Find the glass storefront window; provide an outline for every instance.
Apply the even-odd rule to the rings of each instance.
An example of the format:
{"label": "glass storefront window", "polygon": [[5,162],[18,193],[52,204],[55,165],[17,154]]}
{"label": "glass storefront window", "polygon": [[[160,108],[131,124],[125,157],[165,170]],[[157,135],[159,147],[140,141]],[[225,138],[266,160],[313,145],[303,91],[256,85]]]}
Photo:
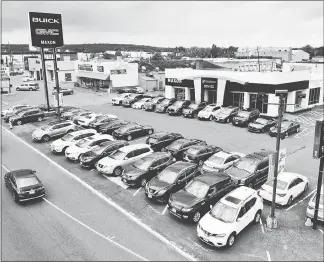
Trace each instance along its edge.
{"label": "glass storefront window", "polygon": [[310,89],[309,92],[309,103],[307,104],[311,105],[319,103],[320,93],[320,87],[318,87],[316,88]]}
{"label": "glass storefront window", "polygon": [[244,93],[233,93],[233,103],[232,105],[236,107],[240,107],[238,108],[242,109],[244,105]]}
{"label": "glass storefront window", "polygon": [[264,94],[263,95],[257,94],[250,94],[250,108],[254,108],[258,109],[261,113],[267,113],[267,112],[268,104],[267,106],[268,100],[268,95]]}
{"label": "glass storefront window", "polygon": [[175,98],[178,100],[184,100],[185,98],[185,89],[183,88],[175,88]]}

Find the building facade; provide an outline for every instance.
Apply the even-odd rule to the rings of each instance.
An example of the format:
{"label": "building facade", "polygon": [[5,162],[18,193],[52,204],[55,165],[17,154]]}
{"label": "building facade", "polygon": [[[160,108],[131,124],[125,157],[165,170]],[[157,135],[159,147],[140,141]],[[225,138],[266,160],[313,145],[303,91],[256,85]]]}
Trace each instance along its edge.
{"label": "building facade", "polygon": [[291,62],[296,62],[309,61],[310,59],[310,54],[302,50],[292,50],[292,58]]}
{"label": "building facade", "polygon": [[235,53],[235,57],[239,58],[256,57],[267,57],[278,58],[282,59],[283,62],[290,62],[292,59],[292,48],[290,47],[258,47],[260,48],[255,47],[252,47],[248,48],[239,48],[237,52]]}

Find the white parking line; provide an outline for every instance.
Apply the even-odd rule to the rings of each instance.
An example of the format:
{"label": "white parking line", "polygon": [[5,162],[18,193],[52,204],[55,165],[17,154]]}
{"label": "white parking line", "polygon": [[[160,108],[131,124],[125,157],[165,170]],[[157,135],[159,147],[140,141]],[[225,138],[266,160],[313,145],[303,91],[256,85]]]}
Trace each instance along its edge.
{"label": "white parking line", "polygon": [[268,261],[271,261],[270,252],[269,254],[268,250],[266,250]]}
{"label": "white parking line", "polygon": [[284,210],[288,211],[293,208],[293,207],[297,205],[297,203],[294,204]]}
{"label": "white parking line", "polygon": [[323,234],[324,234],[323,230],[319,229],[319,231]]}
{"label": "white parking line", "polygon": [[143,188],[141,186],[140,189],[139,187],[133,195],[134,196],[136,196],[138,192]]}
{"label": "white parking line", "polygon": [[194,241],[192,240],[188,237],[188,241],[189,240],[197,247],[204,250],[205,251],[211,251],[206,249],[205,248]]}
{"label": "white parking line", "polygon": [[305,197],[304,198],[300,200],[296,203],[285,209],[287,211],[288,211],[298,204],[299,203],[305,200],[311,196],[316,190],[315,188],[314,190]]}
{"label": "white parking line", "polygon": [[164,215],[167,209],[168,205],[166,205],[162,213],[162,215]]}
{"label": "white parking line", "polygon": [[262,218],[260,218],[260,224],[263,235],[265,233],[264,228],[262,221]]}
{"label": "white parking line", "polygon": [[110,177],[103,174],[102,174],[104,177],[113,182],[124,189],[126,189],[130,186],[128,186],[124,183],[122,182],[120,177]]}
{"label": "white parking line", "polygon": [[23,144],[39,155],[46,159],[50,163],[55,166],[66,174],[74,179],[83,186],[99,197],[101,199],[111,206],[113,207],[135,223],[151,234],[164,243],[169,247],[174,249],[174,250],[185,258],[191,261],[198,261],[196,257],[186,252],[173,241],[171,241],[144,223],[138,218],[120,206],[115,202],[95,189],[75,175],[54,161],[32,146],[16,135],[11,132],[6,128],[2,127],[3,131],[4,130],[14,137]]}

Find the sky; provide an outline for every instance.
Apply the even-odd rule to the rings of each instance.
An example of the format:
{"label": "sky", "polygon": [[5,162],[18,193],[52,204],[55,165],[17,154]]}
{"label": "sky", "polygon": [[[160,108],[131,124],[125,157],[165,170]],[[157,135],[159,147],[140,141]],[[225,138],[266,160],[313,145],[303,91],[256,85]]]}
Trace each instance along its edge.
{"label": "sky", "polygon": [[64,40],[65,44],[103,43],[120,44],[136,44],[157,46],[162,47],[189,46],[210,47],[214,44],[225,47],[231,46],[242,47],[260,46],[287,47],[301,47],[309,44],[314,47],[323,46],[323,1],[261,1],[257,2],[251,1],[177,1],[64,1],[7,1],[3,0],[1,13],[2,19],[2,43],[27,44],[29,40],[28,12],[38,12],[62,14]]}

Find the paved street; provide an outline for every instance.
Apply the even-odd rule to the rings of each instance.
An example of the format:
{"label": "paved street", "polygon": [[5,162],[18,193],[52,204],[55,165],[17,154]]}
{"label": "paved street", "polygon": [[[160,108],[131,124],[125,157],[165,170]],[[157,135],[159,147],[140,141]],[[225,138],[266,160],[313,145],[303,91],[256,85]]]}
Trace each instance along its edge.
{"label": "paved street", "polygon": [[[179,246],[187,253],[192,254],[200,260],[220,261],[229,260],[323,260],[323,224],[316,231],[304,226],[306,218],[305,213],[310,193],[316,188],[319,161],[312,159],[313,135],[311,131],[314,127],[309,120],[301,123],[301,133],[289,137],[281,142],[281,147],[287,149],[286,171],[296,172],[307,176],[310,182],[309,188],[305,195],[296,200],[291,208],[280,208],[276,210],[279,222],[279,230],[270,231],[262,225],[250,226],[240,234],[234,247],[230,249],[213,249],[200,242],[196,235],[196,226],[182,222],[170,215],[165,207],[147,201],[142,189],[131,189],[124,186],[119,179],[108,179],[93,171],[87,171],[80,168],[79,164],[67,162],[64,156],[53,155],[49,149],[49,143],[34,143],[31,138],[31,131],[44,123],[28,124],[15,128],[11,131],[33,148],[39,150],[43,155],[38,154],[6,131],[3,131],[2,162],[9,170],[27,167],[37,170],[45,184],[48,192],[46,198],[52,203],[106,237],[113,237],[116,242],[150,260],[180,260],[184,258],[172,251],[164,244],[148,233],[132,223],[128,219],[67,176],[65,172],[50,163],[45,157],[49,158],[106,196],[124,209],[133,214],[144,223]],[[113,106],[109,103],[113,94],[93,93],[75,87],[75,95],[64,97],[65,105],[77,105],[98,112],[114,114],[123,119],[151,125],[158,131],[180,132],[184,137],[204,139],[207,143],[222,147],[224,150],[249,153],[262,148],[275,150],[275,139],[266,134],[252,134],[244,128],[235,127],[229,124],[218,124],[213,122],[175,117],[137,110]],[[17,209],[30,212],[40,221],[37,225],[47,226],[52,223],[68,229],[63,231],[72,238],[69,250],[73,254],[77,254],[79,259],[83,259],[82,254],[88,258],[89,254],[93,254],[93,259],[98,260],[103,259],[113,252],[113,259],[139,259],[131,254],[110,244],[105,240],[69,218],[45,201],[36,204],[20,206],[15,205],[5,189],[3,207],[7,206],[12,214]],[[42,88],[37,92],[21,92],[14,95],[3,97],[2,102],[6,106],[23,101],[30,104],[44,103],[44,92]],[[265,204],[262,218],[263,224],[270,211],[269,205]],[[45,240],[44,247],[56,244],[46,236],[42,236]],[[311,119],[320,118],[318,113],[308,113],[307,117]],[[94,241],[98,242],[98,252],[88,246],[93,245]],[[144,137],[131,143],[145,142]],[[112,248],[99,248],[104,244]],[[30,227],[37,226],[29,220]],[[63,253],[56,252],[62,257],[67,256]],[[87,238],[81,238],[81,234],[86,234]],[[75,245],[76,241],[81,241],[80,245]],[[6,221],[14,221],[9,217]],[[8,226],[10,230],[16,227]],[[69,228],[69,223],[74,225]]]}

